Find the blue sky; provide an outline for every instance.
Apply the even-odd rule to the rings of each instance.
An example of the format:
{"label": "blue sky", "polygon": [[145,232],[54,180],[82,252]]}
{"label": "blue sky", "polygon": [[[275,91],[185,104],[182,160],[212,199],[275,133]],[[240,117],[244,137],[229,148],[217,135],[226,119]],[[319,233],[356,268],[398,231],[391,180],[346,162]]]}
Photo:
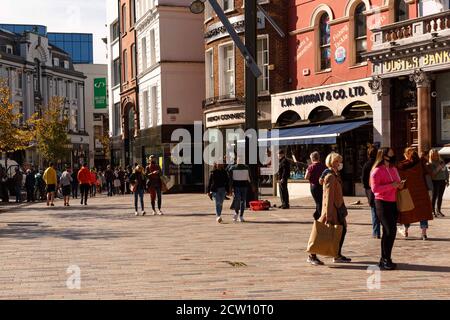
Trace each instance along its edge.
{"label": "blue sky", "polygon": [[107,31],[105,26],[106,20],[106,0],[5,0],[1,0],[0,15],[0,23],[21,24],[38,24],[47,26],[49,32],[70,32],[93,33],[94,37],[94,63],[106,63],[106,47],[101,38],[106,37]]}

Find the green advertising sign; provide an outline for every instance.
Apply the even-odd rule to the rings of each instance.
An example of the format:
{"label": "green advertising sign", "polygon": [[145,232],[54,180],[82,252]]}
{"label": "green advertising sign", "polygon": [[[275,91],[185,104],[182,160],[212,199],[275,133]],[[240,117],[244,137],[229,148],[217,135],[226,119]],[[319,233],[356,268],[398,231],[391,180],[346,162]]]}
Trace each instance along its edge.
{"label": "green advertising sign", "polygon": [[107,93],[106,78],[95,78],[94,81],[94,108],[97,109],[103,109],[107,108]]}

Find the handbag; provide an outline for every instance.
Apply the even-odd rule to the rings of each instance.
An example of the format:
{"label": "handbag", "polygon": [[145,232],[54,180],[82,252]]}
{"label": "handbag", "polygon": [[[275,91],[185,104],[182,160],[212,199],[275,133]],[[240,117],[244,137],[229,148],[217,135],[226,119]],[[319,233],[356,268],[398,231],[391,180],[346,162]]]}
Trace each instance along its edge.
{"label": "handbag", "polygon": [[137,191],[137,184],[135,183],[131,185],[130,190],[133,194],[134,193]]}
{"label": "handbag", "polygon": [[402,212],[406,212],[411,211],[415,208],[413,200],[409,191],[407,188],[403,188],[405,189],[399,190],[397,192],[397,207],[398,211]]}
{"label": "handbag", "polygon": [[313,226],[306,251],[311,254],[317,254],[326,256],[335,257],[338,255],[340,242],[342,237],[343,226],[337,225],[326,224],[319,221],[315,220]]}

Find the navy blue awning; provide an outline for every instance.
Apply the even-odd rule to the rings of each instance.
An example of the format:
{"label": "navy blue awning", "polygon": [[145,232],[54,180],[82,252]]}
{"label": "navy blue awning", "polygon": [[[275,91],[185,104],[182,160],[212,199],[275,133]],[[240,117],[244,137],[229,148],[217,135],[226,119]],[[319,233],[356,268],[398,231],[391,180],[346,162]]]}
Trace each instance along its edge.
{"label": "navy blue awning", "polygon": [[335,144],[337,137],[344,133],[355,129],[370,123],[373,122],[370,120],[363,121],[359,121],[343,123],[328,124],[304,127],[281,129],[278,130],[278,137],[275,131],[270,131],[267,139],[263,138],[258,140],[263,143],[266,142],[269,144],[277,140],[279,145],[308,144]]}

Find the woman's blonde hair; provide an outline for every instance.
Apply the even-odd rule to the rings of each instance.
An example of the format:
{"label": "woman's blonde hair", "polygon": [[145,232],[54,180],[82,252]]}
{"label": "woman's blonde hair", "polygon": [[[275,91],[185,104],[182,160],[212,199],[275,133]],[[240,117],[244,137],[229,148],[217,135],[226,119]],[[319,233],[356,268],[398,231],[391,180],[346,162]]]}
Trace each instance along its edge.
{"label": "woman's blonde hair", "polygon": [[438,161],[442,161],[442,159],[437,149],[431,149],[429,152],[429,162],[431,163],[433,160],[433,155],[436,154],[438,155]]}
{"label": "woman's blonde hair", "polygon": [[144,170],[144,169],[141,165],[137,165],[134,170],[136,172],[141,172],[141,174]]}
{"label": "woman's blonde hair", "polygon": [[332,164],[337,160],[343,161],[343,157],[337,153],[333,152],[332,152],[326,157],[325,164],[328,168],[332,168]]}

